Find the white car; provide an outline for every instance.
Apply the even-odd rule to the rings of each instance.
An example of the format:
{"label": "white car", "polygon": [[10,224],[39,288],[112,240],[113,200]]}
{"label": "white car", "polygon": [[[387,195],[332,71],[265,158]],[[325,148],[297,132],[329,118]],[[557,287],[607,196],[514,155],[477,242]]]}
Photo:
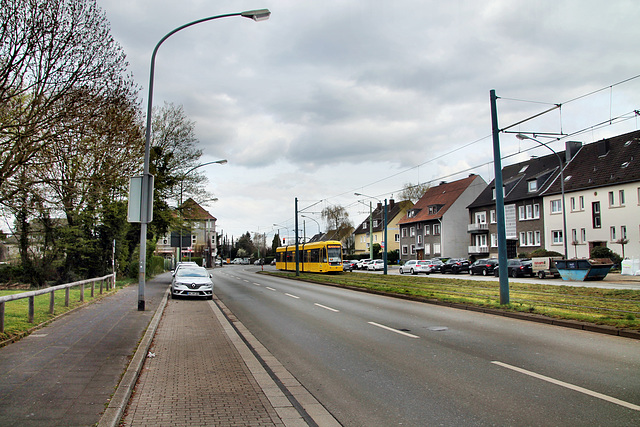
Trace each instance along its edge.
{"label": "white car", "polygon": [[413,274],[423,273],[427,275],[431,273],[430,261],[420,260],[409,260],[400,267],[399,270],[400,274],[408,273]]}
{"label": "white car", "polygon": [[373,260],[369,259],[360,259],[356,264],[356,268],[360,270],[365,269],[367,269],[367,264],[371,262]]}
{"label": "white car", "polygon": [[367,270],[375,271],[384,269],[384,261],[382,260],[376,259],[367,264]]}
{"label": "white car", "polygon": [[176,270],[171,284],[170,293],[171,297],[185,296],[204,297],[207,299],[212,299],[213,293],[213,285],[212,276],[204,267],[190,266],[182,266]]}

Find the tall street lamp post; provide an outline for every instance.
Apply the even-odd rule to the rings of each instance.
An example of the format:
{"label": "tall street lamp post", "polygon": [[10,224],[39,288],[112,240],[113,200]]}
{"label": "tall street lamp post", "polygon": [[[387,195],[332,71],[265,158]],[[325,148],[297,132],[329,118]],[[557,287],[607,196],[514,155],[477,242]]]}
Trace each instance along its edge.
{"label": "tall street lamp post", "polygon": [[155,62],[156,55],[159,48],[164,41],[177,32],[191,26],[204,22],[216,19],[228,17],[239,16],[249,18],[255,21],[260,21],[268,19],[271,12],[267,9],[261,9],[236,13],[220,15],[205,18],[190,22],[179,27],[166,34],[157,44],[153,50],[151,60],[147,114],[145,138],[145,146],[144,165],[142,179],[142,189],[140,209],[141,210],[140,253],[138,297],[138,311],[145,311],[146,248],[147,232],[147,225],[150,221],[148,210],[150,206],[149,194],[151,180],[149,171],[152,103]]}
{"label": "tall street lamp post", "polygon": [[548,149],[555,155],[559,163],[560,173],[561,195],[561,199],[563,222],[563,243],[564,255],[565,259],[568,259],[567,237],[565,200],[564,179],[564,167],[563,162],[559,154],[554,150],[546,144],[532,137],[520,133],[515,136],[520,140],[531,140]]}
{"label": "tall street lamp post", "polygon": [[[188,174],[197,169],[201,167],[213,164],[218,164],[223,165],[229,162],[225,159],[213,161],[197,165],[186,171],[182,176],[180,182],[180,194],[179,205],[180,219],[183,220],[183,205],[183,183]],[[183,233],[182,235],[183,227],[180,223],[180,236],[179,251],[178,261],[182,261],[182,245]],[[217,201],[218,199],[216,198],[212,201]]]}
{"label": "tall street lamp post", "polygon": [[319,235],[321,231],[320,230],[320,226],[318,221],[311,217],[304,215],[301,214],[301,217],[307,218],[313,220],[318,226],[318,233]]}
{"label": "tall street lamp post", "polygon": [[[388,248],[387,235],[387,200],[385,197],[384,202],[384,233],[383,242],[384,246],[383,257],[383,274],[387,276],[388,266],[388,261],[387,252]],[[354,195],[359,196],[365,197],[376,200],[382,204],[382,201],[374,197],[370,196],[360,193],[354,193]],[[373,229],[371,229],[370,232],[373,233]],[[370,219],[371,221],[371,214]]]}

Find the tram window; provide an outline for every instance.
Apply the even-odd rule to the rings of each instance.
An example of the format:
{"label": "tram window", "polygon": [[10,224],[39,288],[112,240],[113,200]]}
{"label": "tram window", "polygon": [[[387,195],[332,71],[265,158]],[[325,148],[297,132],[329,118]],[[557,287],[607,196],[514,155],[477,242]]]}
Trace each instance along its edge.
{"label": "tram window", "polygon": [[326,248],[323,248],[322,251],[322,262],[325,263],[327,262],[327,255]]}
{"label": "tram window", "polygon": [[337,246],[330,246],[326,249],[328,249],[328,254],[329,262],[340,262],[341,260],[341,247]]}
{"label": "tram window", "polygon": [[309,262],[311,262],[315,263],[319,262],[319,249],[314,249],[309,251],[310,255]]}

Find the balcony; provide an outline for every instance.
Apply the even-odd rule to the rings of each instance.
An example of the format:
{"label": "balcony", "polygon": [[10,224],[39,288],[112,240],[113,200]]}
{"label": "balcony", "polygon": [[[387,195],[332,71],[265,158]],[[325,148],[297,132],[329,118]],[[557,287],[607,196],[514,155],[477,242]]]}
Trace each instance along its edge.
{"label": "balcony", "polygon": [[489,252],[489,247],[485,245],[481,246],[469,246],[468,249],[468,253],[472,255],[484,254],[488,254]]}
{"label": "balcony", "polygon": [[472,223],[472,224],[468,224],[467,231],[470,233],[481,233],[488,232],[489,223]]}

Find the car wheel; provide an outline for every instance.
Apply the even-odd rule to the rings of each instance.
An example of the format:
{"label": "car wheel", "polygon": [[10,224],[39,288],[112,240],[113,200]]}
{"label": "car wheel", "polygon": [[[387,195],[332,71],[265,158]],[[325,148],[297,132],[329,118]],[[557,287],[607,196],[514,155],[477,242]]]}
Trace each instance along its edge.
{"label": "car wheel", "polygon": [[488,274],[487,269],[483,269],[482,271],[482,275],[485,276],[489,275]]}
{"label": "car wheel", "polygon": [[499,277],[499,270],[497,267],[494,271],[494,275],[495,277]]}
{"label": "car wheel", "polygon": [[452,268],[452,274],[458,274],[459,270],[454,268],[453,270]]}
{"label": "car wheel", "polygon": [[474,274],[473,270],[470,270],[469,273],[470,275],[474,275]]}
{"label": "car wheel", "polygon": [[399,268],[399,273],[402,274],[403,274],[403,272],[402,268]]}
{"label": "car wheel", "polygon": [[517,278],[518,277],[517,273],[518,272],[514,269],[511,274],[511,275],[513,278]]}
{"label": "car wheel", "polygon": [[538,277],[539,279],[543,279],[545,278],[545,274],[544,271],[539,271],[538,273]]}
{"label": "car wheel", "polygon": [[410,274],[414,275],[415,274],[413,269],[411,269],[410,272]]}

